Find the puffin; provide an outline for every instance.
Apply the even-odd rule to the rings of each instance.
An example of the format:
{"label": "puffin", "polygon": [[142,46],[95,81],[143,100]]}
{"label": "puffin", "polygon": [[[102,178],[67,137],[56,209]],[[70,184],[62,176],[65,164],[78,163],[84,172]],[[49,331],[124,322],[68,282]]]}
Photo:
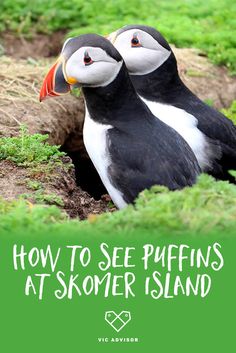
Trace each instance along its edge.
{"label": "puffin", "polygon": [[83,134],[84,143],[87,151],[103,183],[115,205],[120,209],[133,202],[141,191],[148,189],[154,185],[162,185],[173,191],[194,185],[201,170],[194,154],[188,144],[176,131],[154,116],[146,105],[137,94],[133,86],[123,58],[109,40],[96,34],[84,34],[67,40],[57,61],[49,71],[43,83],[40,93],[40,102],[47,97],[55,97],[69,92],[72,86],[81,87],[86,106]]}
{"label": "puffin", "polygon": [[207,105],[188,89],[179,76],[178,71],[176,58],[170,46],[164,37],[154,28],[143,25],[128,25],[110,34],[108,38],[113,44],[123,57],[130,75],[133,84],[139,96],[147,105],[154,115],[177,131],[185,140],[189,145],[194,153],[203,172],[210,174],[217,179],[226,180],[235,184],[236,180],[229,172],[232,169],[236,169],[236,127],[231,120],[215,109]]}

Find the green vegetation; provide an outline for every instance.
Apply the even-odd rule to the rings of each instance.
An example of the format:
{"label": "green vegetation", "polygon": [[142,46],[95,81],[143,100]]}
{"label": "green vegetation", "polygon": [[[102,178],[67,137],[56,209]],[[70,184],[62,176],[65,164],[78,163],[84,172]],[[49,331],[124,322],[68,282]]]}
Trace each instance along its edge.
{"label": "green vegetation", "polygon": [[159,0],[132,0],[128,1],[122,0],[93,0],[89,1],[77,0],[36,0],[32,1],[22,0],[2,0],[0,4],[0,31],[11,30],[24,35],[31,36],[36,32],[48,33],[59,30],[70,31],[69,35],[91,32],[106,34],[124,25],[134,23],[144,23],[158,28],[170,42],[180,47],[197,47],[207,54],[214,63],[227,65],[232,73],[236,73],[236,2],[231,0],[177,0],[173,1]]}
{"label": "green vegetation", "polygon": [[198,183],[192,188],[186,188],[181,191],[170,192],[166,188],[155,186],[151,190],[142,192],[136,202],[135,207],[129,206],[129,208],[118,212],[114,214],[106,214],[91,220],[92,226],[102,230],[104,232],[112,229],[147,230],[151,232],[153,228],[160,233],[183,234],[189,231],[194,234],[200,232],[206,234],[214,229],[221,231],[235,228],[236,214],[236,187],[225,182],[216,182],[210,177],[206,175],[202,175],[199,179]]}
{"label": "green vegetation", "polygon": [[[61,158],[65,153],[59,151],[59,146],[51,146],[46,140],[48,139],[48,135],[35,134],[30,135],[26,127],[22,125],[20,128],[19,136],[15,137],[4,137],[0,139],[0,160],[9,160],[15,163],[15,164],[29,169],[29,174],[31,179],[27,178],[24,180],[19,180],[17,184],[25,184],[28,189],[33,191],[30,193],[21,194],[21,198],[33,201],[34,203],[55,205],[63,207],[64,205],[63,201],[60,196],[59,196],[54,193],[50,193],[46,191],[43,184],[40,180],[49,181],[54,174],[55,167],[59,166],[67,170],[72,165],[68,163],[64,165]],[[17,203],[13,203],[13,205],[17,205]]]}
{"label": "green vegetation", "polygon": [[64,205],[62,198],[54,193],[50,193],[46,192],[42,183],[36,180],[27,180],[26,184],[28,188],[34,191],[33,193],[27,193],[20,196],[25,199],[34,201],[34,203],[44,204],[44,203],[52,205],[53,204],[63,207]]}
{"label": "green vegetation", "polygon": [[34,191],[42,189],[43,185],[42,187],[42,183],[36,180],[28,180],[26,184],[28,188],[34,190]]}
{"label": "green vegetation", "polygon": [[234,101],[230,107],[231,108],[225,109],[223,109],[221,110],[223,114],[224,114],[230,119],[234,122],[235,126],[236,124],[236,101]]}
{"label": "green vegetation", "polygon": [[60,209],[55,206],[33,205],[28,202],[24,200],[16,200],[11,202],[0,199],[0,232],[5,230],[11,232],[19,229],[23,230],[29,228],[35,231],[42,226],[46,226],[55,224],[64,220],[66,220],[66,215],[60,211]]}
{"label": "green vegetation", "polygon": [[48,139],[48,135],[35,134],[31,135],[28,132],[26,127],[22,125],[20,128],[20,133],[18,137],[4,137],[0,139],[0,160],[6,159],[11,161],[18,165],[28,167],[32,167],[37,166],[41,164],[54,165],[57,163],[62,165],[61,157],[65,155],[64,153],[59,151],[59,146],[51,146],[46,140]]}
{"label": "green vegetation", "polygon": [[198,71],[190,69],[186,71],[186,74],[190,77],[205,77],[208,75],[204,72]]}
{"label": "green vegetation", "polygon": [[202,175],[199,179],[198,183],[193,188],[186,188],[181,191],[170,192],[165,187],[153,187],[151,190],[142,192],[136,202],[135,206],[130,206],[124,210],[118,211],[114,213],[109,213],[99,216],[92,216],[88,221],[82,222],[66,220],[65,215],[54,206],[46,207],[35,205],[33,206],[23,201],[14,202],[10,203],[2,200],[0,203],[0,231],[6,229],[13,229],[31,228],[36,229],[51,225],[51,229],[56,229],[65,233],[77,233],[80,231],[91,233],[99,232],[101,234],[114,234],[118,232],[127,230],[132,234],[133,231],[140,232],[146,232],[162,234],[182,235],[191,233],[192,235],[203,234],[208,234],[213,231],[225,232],[231,235],[235,229],[236,215],[236,187],[226,182],[216,182],[210,177],[206,175]]}
{"label": "green vegetation", "polygon": [[213,107],[214,105],[214,101],[211,99],[205,99],[204,102],[210,106]]}
{"label": "green vegetation", "polygon": [[28,200],[32,200],[36,203],[43,204],[45,203],[51,205],[55,204],[55,205],[63,207],[64,205],[64,203],[60,196],[59,196],[54,193],[47,194],[43,189],[44,188],[37,190],[33,193],[29,193],[21,195],[22,197]]}

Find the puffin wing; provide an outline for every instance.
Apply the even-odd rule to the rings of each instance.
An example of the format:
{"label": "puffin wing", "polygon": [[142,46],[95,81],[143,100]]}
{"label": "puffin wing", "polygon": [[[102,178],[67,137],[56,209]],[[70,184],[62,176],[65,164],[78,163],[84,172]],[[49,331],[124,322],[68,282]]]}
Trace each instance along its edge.
{"label": "puffin wing", "polygon": [[[140,134],[130,135],[113,128],[109,133],[109,151],[112,162],[108,169],[109,176],[113,183],[123,194],[125,202],[133,202],[141,190],[148,189],[154,185],[162,185],[167,187],[172,190],[180,189],[184,187],[193,185],[196,182],[197,176],[200,172],[200,168],[194,155],[187,143],[175,131],[164,124],[166,128],[159,131],[154,128],[151,134],[146,135],[145,132],[140,130]],[[143,137],[148,136],[148,138]]]}
{"label": "puffin wing", "polygon": [[215,109],[207,105],[195,96],[193,95],[191,99],[188,102],[189,110],[192,110],[192,114],[198,119],[198,128],[208,137],[213,140],[217,142],[221,149],[221,153],[222,157],[220,162],[222,167],[226,172],[230,169],[236,169],[236,127],[232,121],[226,117],[221,113]]}

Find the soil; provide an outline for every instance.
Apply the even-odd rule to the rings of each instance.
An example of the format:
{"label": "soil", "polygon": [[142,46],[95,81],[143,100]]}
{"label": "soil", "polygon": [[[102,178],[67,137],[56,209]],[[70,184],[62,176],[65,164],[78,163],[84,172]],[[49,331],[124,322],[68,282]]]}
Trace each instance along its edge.
{"label": "soil", "polygon": [[0,42],[4,49],[4,54],[8,56],[12,56],[15,58],[20,59],[30,57],[36,59],[44,57],[55,57],[60,53],[65,36],[65,31],[59,31],[49,35],[39,34],[35,35],[32,39],[26,39],[22,36],[17,37],[15,34],[9,33],[5,33],[1,34]]}
{"label": "soil", "polygon": [[[43,187],[42,193],[45,195],[53,195],[59,198],[59,199],[64,204],[60,208],[67,212],[68,215],[73,218],[77,217],[82,220],[86,219],[89,215],[96,215],[101,213],[114,211],[115,207],[110,206],[111,202],[109,195],[103,195],[101,199],[97,201],[93,199],[90,195],[77,186],[75,180],[74,169],[72,168],[68,171],[61,167],[57,167],[49,176],[39,173],[34,174],[31,169],[17,166],[11,161],[3,160],[5,161],[0,161],[0,196],[5,199],[10,201],[18,198],[23,195],[31,203],[36,203],[34,196],[36,191],[32,190],[28,185],[29,180],[40,182]],[[64,162],[65,163],[71,162],[67,156]],[[49,204],[58,204],[52,200]]]}
{"label": "soil", "polygon": [[[9,33],[5,33],[0,39],[0,45],[4,47],[5,55],[0,57],[0,136],[14,136],[18,134],[20,124],[24,123],[28,126],[30,133],[38,132],[44,134],[48,134],[50,143],[62,146],[63,150],[71,157],[75,168],[68,172],[63,168],[54,169],[53,177],[42,181],[45,193],[54,194],[60,197],[64,203],[63,209],[72,217],[87,218],[89,214],[95,214],[115,210],[109,207],[110,199],[105,190],[96,171],[88,157],[83,143],[82,132],[84,117],[84,106],[82,97],[77,97],[70,95],[47,100],[40,104],[38,100],[39,90],[45,75],[60,51],[65,33],[59,32],[48,36],[38,35],[27,41],[21,37],[17,38]],[[203,100],[211,100],[216,108],[228,107],[236,96],[236,78],[229,76],[226,68],[212,65],[197,49],[181,49],[172,47],[177,57],[180,75],[189,88]],[[29,169],[19,167],[8,161],[0,161],[0,196],[10,200],[17,198],[22,194],[33,192],[27,186],[26,180],[31,177]]]}

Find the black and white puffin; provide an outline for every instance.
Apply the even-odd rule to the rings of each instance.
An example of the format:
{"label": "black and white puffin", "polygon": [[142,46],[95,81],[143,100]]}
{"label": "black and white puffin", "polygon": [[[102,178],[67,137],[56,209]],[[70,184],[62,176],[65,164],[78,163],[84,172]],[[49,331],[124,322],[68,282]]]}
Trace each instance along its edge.
{"label": "black and white puffin", "polygon": [[222,114],[202,101],[187,88],[181,80],[178,73],[176,58],[168,43],[158,31],[154,28],[142,25],[128,25],[112,33],[108,37],[123,57],[130,75],[133,84],[138,94],[148,106],[154,115],[176,130],[188,143],[192,149],[197,159],[202,170],[212,175],[217,179],[228,180],[235,183],[235,178],[229,174],[229,169],[236,169],[236,126]]}
{"label": "black and white puffin", "polygon": [[156,184],[167,186],[171,191],[195,184],[200,168],[192,151],[183,138],[174,130],[154,116],[138,96],[132,84],[127,70],[121,55],[107,39],[95,34],[86,34],[67,40],[63,47],[61,54],[57,62],[49,72],[44,81],[40,94],[41,101],[48,96],[55,96],[69,92],[71,85],[78,85],[82,88],[86,106],[85,120],[83,134],[85,146],[90,157],[113,201],[118,208],[122,208],[133,201],[141,191]]}

